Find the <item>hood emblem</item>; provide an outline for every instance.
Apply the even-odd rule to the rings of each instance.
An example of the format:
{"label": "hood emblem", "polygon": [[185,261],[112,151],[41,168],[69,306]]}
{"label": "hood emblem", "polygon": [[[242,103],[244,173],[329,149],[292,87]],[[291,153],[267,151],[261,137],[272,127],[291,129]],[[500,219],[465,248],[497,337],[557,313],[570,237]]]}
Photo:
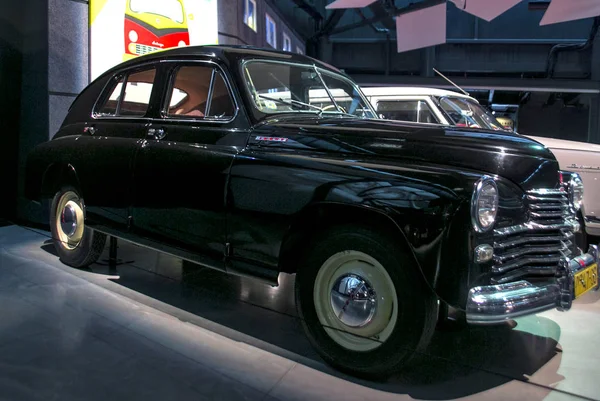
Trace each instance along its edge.
{"label": "hood emblem", "polygon": [[287,142],[288,138],[280,137],[271,137],[261,136],[257,136],[255,139],[258,141],[277,142]]}

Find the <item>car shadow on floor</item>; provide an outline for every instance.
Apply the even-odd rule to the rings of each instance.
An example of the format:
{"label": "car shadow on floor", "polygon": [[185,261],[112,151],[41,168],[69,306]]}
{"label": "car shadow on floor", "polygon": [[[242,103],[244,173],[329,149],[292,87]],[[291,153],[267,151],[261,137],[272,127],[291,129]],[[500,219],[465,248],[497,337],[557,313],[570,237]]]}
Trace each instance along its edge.
{"label": "car shadow on floor", "polygon": [[[336,371],[325,365],[310,345],[303,332],[300,319],[296,313],[293,296],[294,276],[282,274],[278,288],[249,279],[229,275],[169,257],[161,259],[159,255],[151,255],[149,250],[131,252],[127,246],[120,247],[120,257],[133,260],[131,264],[118,266],[118,277],[109,280],[119,285],[260,341],[259,347],[266,343],[286,351],[285,357],[294,359],[293,355],[301,356],[296,362],[312,361],[310,367],[355,383],[390,393],[407,394],[414,398],[436,400],[464,397],[498,387],[514,380],[526,381],[544,366],[544,375],[532,381],[551,390],[550,385],[564,379],[557,372],[561,356],[556,339],[519,330],[508,325],[492,327],[460,327],[436,332],[429,347],[412,369],[383,382],[374,382],[357,379]],[[109,274],[104,264],[94,264],[88,269],[94,273]],[[55,255],[52,244],[44,244],[41,248]],[[554,332],[561,332],[556,323],[547,319],[546,325],[554,325]]]}

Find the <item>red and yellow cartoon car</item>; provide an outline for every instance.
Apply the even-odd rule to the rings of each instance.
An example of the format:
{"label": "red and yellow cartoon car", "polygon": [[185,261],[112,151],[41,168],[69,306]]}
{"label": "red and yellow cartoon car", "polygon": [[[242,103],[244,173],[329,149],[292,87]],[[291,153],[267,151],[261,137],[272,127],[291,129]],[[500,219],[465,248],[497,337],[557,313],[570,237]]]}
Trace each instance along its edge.
{"label": "red and yellow cartoon car", "polygon": [[127,0],[126,5],[124,27],[125,49],[124,60],[156,51],[179,46],[186,46],[190,44],[186,13],[182,0]]}

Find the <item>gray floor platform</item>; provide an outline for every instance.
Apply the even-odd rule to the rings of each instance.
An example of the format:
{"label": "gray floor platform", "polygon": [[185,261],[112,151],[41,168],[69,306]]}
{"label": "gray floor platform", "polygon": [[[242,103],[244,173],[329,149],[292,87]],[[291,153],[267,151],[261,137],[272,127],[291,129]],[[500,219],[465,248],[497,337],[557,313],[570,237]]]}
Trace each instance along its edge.
{"label": "gray floor platform", "polygon": [[476,328],[437,332],[421,364],[409,372],[383,383],[362,381],[343,375],[326,366],[312,350],[303,334],[293,301],[293,276],[284,276],[278,288],[186,264],[177,259],[119,241],[119,256],[126,263],[111,272],[106,263],[107,249],[99,263],[86,270],[72,269],[62,264],[55,255],[48,232],[16,226],[0,226],[0,400],[278,400],[438,400],[461,399],[486,400],[557,400],[600,399],[600,293],[591,293],[576,301],[572,310],[567,313],[553,311],[517,320],[516,327]]}

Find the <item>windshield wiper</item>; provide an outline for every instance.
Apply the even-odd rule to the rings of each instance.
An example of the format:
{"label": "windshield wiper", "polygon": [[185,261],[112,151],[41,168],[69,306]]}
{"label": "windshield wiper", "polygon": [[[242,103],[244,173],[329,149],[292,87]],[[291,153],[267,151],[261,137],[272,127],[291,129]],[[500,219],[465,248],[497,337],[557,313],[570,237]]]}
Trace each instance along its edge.
{"label": "windshield wiper", "polygon": [[298,105],[318,110],[320,116],[323,112],[323,110],[319,107],[306,103],[292,99],[286,100],[279,98],[274,98],[264,95],[258,94],[258,97],[264,99],[273,101],[292,106],[297,105]]}
{"label": "windshield wiper", "polygon": [[338,115],[351,116],[349,117],[360,118],[360,117],[351,113],[346,112],[342,111],[336,111],[327,112],[330,113]]}

